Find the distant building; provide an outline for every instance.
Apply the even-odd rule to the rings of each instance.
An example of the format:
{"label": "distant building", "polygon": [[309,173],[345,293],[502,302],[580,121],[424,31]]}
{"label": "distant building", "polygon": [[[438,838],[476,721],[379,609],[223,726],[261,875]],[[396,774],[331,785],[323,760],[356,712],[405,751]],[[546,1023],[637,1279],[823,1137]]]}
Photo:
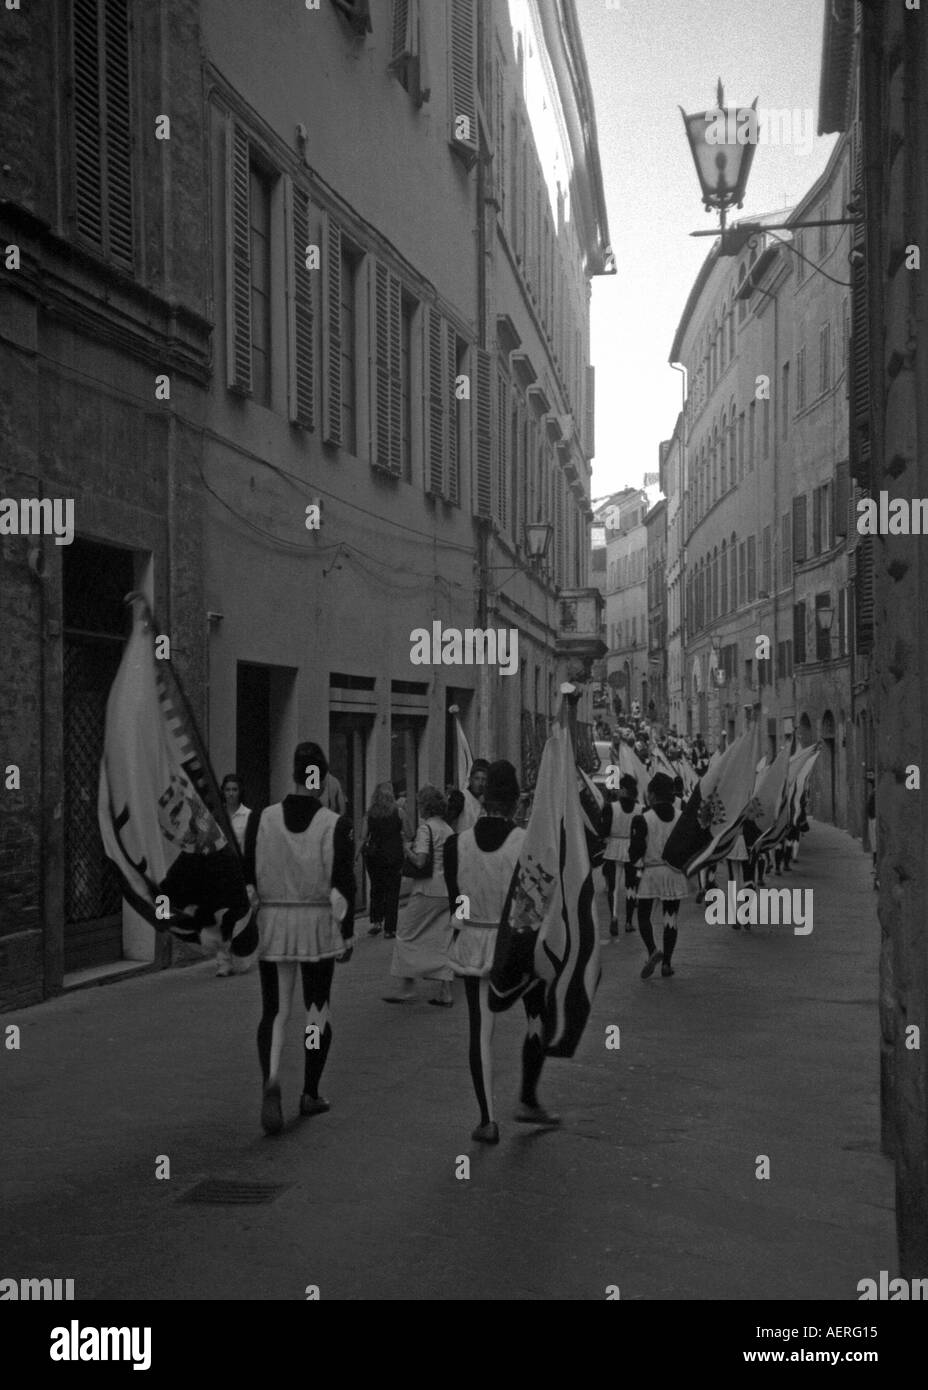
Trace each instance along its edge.
{"label": "distant building", "polygon": [[616,712],[626,716],[636,711],[645,715],[649,698],[648,672],[647,535],[643,521],[649,505],[645,490],[629,488],[617,496],[610,514],[612,526],[607,528],[607,555],[606,622],[608,650],[607,660],[607,679],[615,694]]}
{"label": "distant building", "polygon": [[667,689],[667,599],[666,576],[667,526],[667,503],[662,498],[645,515],[647,566],[647,699],[642,701],[642,712],[657,724],[667,727],[669,720]]}

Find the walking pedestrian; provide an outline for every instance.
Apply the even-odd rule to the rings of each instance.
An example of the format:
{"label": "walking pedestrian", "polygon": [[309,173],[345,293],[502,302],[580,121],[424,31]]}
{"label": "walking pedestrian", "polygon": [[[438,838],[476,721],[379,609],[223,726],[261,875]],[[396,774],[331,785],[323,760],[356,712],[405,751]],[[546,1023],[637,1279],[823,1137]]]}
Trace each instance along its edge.
{"label": "walking pedestrian", "polygon": [[[629,860],[629,850],[632,819],[643,810],[638,800],[638,780],[628,773],[620,778],[618,799],[614,802],[607,802],[602,811],[599,828],[606,841],[604,853],[604,871],[607,864],[613,865],[610,901],[610,940],[619,936],[618,924],[620,893],[624,893],[625,919],[625,932],[634,932],[634,914],[637,897],[638,871]],[[620,870],[622,875],[621,884],[619,878]]]}
{"label": "walking pedestrian", "polygon": [[[231,772],[223,778],[220,789],[239,850],[243,850],[246,827],[252,810],[243,803],[243,782],[237,773]],[[230,942],[221,941],[217,949],[217,962],[216,977],[230,977],[233,972]]]}
{"label": "walking pedestrian", "polygon": [[399,920],[391,967],[394,984],[385,1002],[406,1003],[416,999],[416,978],[439,981],[439,991],[428,1003],[451,1008],[453,971],[447,959],[452,937],[452,923],[444,874],[444,846],[454,833],[446,821],[447,804],[439,788],[426,784],[419,791],[417,801],[420,819],[416,836],[409,849],[409,859],[419,872],[429,871],[427,876],[414,878],[408,902]]}
{"label": "walking pedestrian", "polygon": [[[485,813],[473,827],[450,839],[445,846],[445,878],[452,909],[463,894],[469,903],[469,914],[456,934],[448,957],[454,973],[464,975],[469,1021],[469,1065],[480,1113],[480,1123],[471,1135],[474,1140],[491,1144],[499,1143],[499,1128],[494,1116],[492,1073],[492,1044],[495,1016],[489,1009],[489,977],[492,967],[498,929],[526,833],[512,819],[521,794],[514,767],[506,760],[491,763],[487,771]],[[522,997],[528,1027],[523,1044],[520,1101],[514,1117],[518,1122],[554,1126],[560,1118],[547,1112],[537,1099],[537,1087],[545,1059],[541,1020],[545,984],[538,979]]]}
{"label": "walking pedestrian", "polygon": [[300,1114],[311,1117],[331,1108],[318,1089],[332,1041],[329,1005],[335,961],[351,959],[355,892],[353,830],[350,821],[323,807],[305,784],[314,770],[313,784],[322,786],[328,763],[318,743],[302,742],[295,749],[293,765],[294,792],[249,820],[245,841],[244,864],[246,882],[255,886],[259,903],[259,971],[263,1010],[256,1037],[264,1088],[260,1121],[267,1135],[279,1134],[283,1126],[279,1073],[281,1054],[298,971],[301,975],[306,1017],[304,1045],[304,1080]]}
{"label": "walking pedestrian", "polygon": [[403,822],[390,782],[383,782],[376,787],[362,827],[362,855],[370,880],[370,924],[369,935],[377,935],[383,927],[385,939],[393,939],[396,934],[403,856]]}
{"label": "walking pedestrian", "polygon": [[[659,963],[664,978],[674,974],[671,961],[677,938],[677,924],[680,900],[689,894],[686,876],[663,860],[663,851],[680,814],[674,804],[673,780],[666,774],[658,773],[649,782],[647,791],[650,809],[632,820],[629,854],[632,862],[643,866],[638,888],[638,927],[649,958],[641,972],[641,979],[649,979]],[[651,921],[654,902],[658,900],[663,904],[663,931],[662,950],[656,949]]]}

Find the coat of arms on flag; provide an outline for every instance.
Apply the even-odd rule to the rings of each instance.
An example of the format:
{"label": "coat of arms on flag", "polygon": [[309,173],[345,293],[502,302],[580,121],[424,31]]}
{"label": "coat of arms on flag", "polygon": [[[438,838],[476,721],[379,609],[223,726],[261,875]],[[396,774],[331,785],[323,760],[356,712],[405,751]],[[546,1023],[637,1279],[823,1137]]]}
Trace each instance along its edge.
{"label": "coat of arms on flag", "polygon": [[155,658],[155,626],[145,597],[135,593],[127,600],[134,607],[132,632],[108,698],[98,794],[98,822],[105,852],[118,869],[125,901],[157,930],[215,951],[222,941],[229,942],[233,966],[239,973],[248,968],[258,950],[257,922],[248,897],[239,850],[194,722],[168,660]]}
{"label": "coat of arms on flag", "polygon": [[585,1027],[600,974],[598,934],[593,901],[593,883],[579,794],[574,749],[568,728],[560,724],[546,742],[540,765],[532,812],[500,926],[490,984],[490,1009],[498,1013],[513,1004],[535,979],[546,983],[542,1022],[546,1056],[573,1056]]}

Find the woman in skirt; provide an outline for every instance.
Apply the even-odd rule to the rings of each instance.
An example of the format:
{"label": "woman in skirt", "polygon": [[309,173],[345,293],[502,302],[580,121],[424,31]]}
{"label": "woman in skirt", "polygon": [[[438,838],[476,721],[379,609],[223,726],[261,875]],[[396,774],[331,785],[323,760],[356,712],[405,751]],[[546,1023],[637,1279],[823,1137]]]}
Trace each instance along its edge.
{"label": "woman in skirt", "polygon": [[332,1040],[329,1004],[335,961],[351,958],[355,886],[353,830],[350,820],[324,807],[306,785],[321,787],[328,770],[327,760],[317,743],[301,743],[295,750],[293,764],[294,793],[249,819],[243,857],[246,883],[255,886],[259,903],[259,973],[263,1008],[256,1038],[264,1086],[261,1120],[266,1134],[279,1134],[283,1126],[279,1074],[281,1054],[298,972],[301,976],[306,1015],[304,1043],[304,1084],[299,1113],[314,1116],[331,1108],[318,1089]]}
{"label": "woman in skirt", "polygon": [[425,868],[431,855],[431,877],[413,879],[409,900],[399,922],[390,971],[396,984],[384,1001],[392,1003],[408,1003],[416,998],[415,979],[422,978],[440,982],[439,993],[428,1002],[441,1007],[451,1007],[453,972],[447,958],[452,936],[452,923],[444,874],[444,846],[453,833],[446,820],[447,804],[439,788],[428,784],[419,791],[417,800],[420,821],[415,838],[409,850],[409,858],[420,870]]}
{"label": "woman in skirt", "polygon": [[[629,856],[632,863],[642,865],[642,872],[638,887],[638,916],[639,932],[649,957],[641,972],[641,979],[649,979],[659,963],[663,977],[674,975],[671,960],[677,937],[677,921],[680,901],[689,892],[686,876],[663,860],[663,851],[680,814],[674,802],[674,783],[668,775],[659,772],[648,784],[649,810],[632,821]],[[655,899],[661,901],[663,913],[663,950],[656,950],[651,920]]]}

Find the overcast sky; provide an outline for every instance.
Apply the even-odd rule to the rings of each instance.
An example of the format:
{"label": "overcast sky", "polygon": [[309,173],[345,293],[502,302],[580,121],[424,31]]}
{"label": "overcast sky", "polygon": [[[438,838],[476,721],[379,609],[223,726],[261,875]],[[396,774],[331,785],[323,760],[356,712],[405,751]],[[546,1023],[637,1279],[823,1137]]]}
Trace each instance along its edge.
{"label": "overcast sky", "polygon": [[667,365],[671,345],[688,293],[713,240],[688,237],[689,230],[717,225],[717,215],[704,212],[678,105],[690,113],[714,107],[717,79],[723,79],[726,104],[750,104],[756,96],[759,108],[795,110],[794,145],[758,144],[741,218],[794,204],[823,170],[837,137],[816,137],[824,0],[576,0],[593,90],[611,240],[617,259],[618,275],[593,279],[591,357],[596,369],[596,454],[592,479],[594,498],[627,485],[640,486],[643,474],[658,469],[658,443],[670,435],[680,404],[680,375]]}

